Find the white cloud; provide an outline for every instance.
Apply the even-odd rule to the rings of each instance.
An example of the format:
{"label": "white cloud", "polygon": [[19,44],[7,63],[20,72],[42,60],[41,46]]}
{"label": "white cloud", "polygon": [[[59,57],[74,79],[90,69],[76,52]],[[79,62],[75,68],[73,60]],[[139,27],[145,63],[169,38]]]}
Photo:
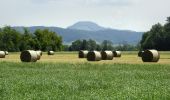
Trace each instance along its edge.
{"label": "white cloud", "polygon": [[1,26],[6,25],[13,25],[11,26],[20,25],[29,26],[38,25],[66,27],[78,21],[87,20],[96,22],[103,26],[121,29],[127,29],[139,31],[144,31],[149,30],[152,25],[158,22],[165,23],[166,17],[170,16],[170,5],[169,7],[170,1],[168,0],[0,0],[0,13],[1,11],[0,20],[0,24]]}
{"label": "white cloud", "polygon": [[131,4],[132,3],[131,0],[106,0],[108,1],[104,0],[88,0],[89,2],[90,3],[95,4],[101,6],[126,6]]}
{"label": "white cloud", "polygon": [[88,6],[125,6],[130,5],[134,3],[134,1],[138,1],[136,0],[69,0],[71,1],[65,0],[30,0],[30,2],[32,2],[34,4],[40,4],[38,5],[45,4],[58,4],[73,5],[78,5],[85,6],[83,5]]}

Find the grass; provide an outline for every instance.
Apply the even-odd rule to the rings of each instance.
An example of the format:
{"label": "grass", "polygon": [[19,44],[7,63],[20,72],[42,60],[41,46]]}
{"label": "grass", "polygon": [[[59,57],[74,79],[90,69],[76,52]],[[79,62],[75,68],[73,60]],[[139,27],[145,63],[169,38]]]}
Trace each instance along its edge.
{"label": "grass", "polygon": [[3,100],[46,100],[68,99],[66,100],[96,99],[96,100],[100,99],[104,100],[109,99],[170,99],[170,65],[166,65],[132,64],[98,64],[82,63],[78,64],[62,63],[58,64],[52,63],[53,64],[47,63],[17,63],[1,62],[0,71],[0,99]]}
{"label": "grass", "polygon": [[[17,59],[17,53],[9,55],[6,59],[1,59],[0,64],[0,100],[56,100],[60,99],[65,100],[87,100],[91,99],[93,100],[120,99],[145,99],[149,100],[152,99],[157,100],[164,99],[170,99],[170,61],[168,65],[169,52],[162,52],[162,58],[159,63],[154,64],[152,63],[144,63],[137,61],[141,58],[136,59],[136,52],[124,52],[124,56],[121,58],[117,58],[112,61],[90,62],[88,62],[82,58],[79,62],[75,53],[58,53],[54,56],[50,56],[44,55],[42,59],[36,63],[22,63],[18,60],[10,61],[12,59]],[[123,61],[130,62],[133,58],[135,63],[123,63]],[[51,59],[55,61],[49,62],[47,61]],[[65,59],[65,61],[61,61]],[[164,60],[166,63],[164,64]]]}

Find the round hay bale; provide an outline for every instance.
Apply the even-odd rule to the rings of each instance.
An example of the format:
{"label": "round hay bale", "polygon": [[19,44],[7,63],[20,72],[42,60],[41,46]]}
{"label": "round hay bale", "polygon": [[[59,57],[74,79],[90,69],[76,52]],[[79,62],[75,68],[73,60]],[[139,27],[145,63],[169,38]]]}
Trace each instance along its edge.
{"label": "round hay bale", "polygon": [[48,51],[48,55],[54,55],[54,51]]}
{"label": "round hay bale", "polygon": [[5,58],[5,52],[4,51],[0,51],[0,58]]}
{"label": "round hay bale", "polygon": [[37,55],[37,60],[41,60],[40,59],[42,55],[42,51],[36,51]]}
{"label": "round hay bale", "polygon": [[113,51],[113,56],[116,57],[121,57],[121,51]]}
{"label": "round hay bale", "polygon": [[145,52],[143,51],[139,51],[138,53],[138,57],[142,57],[142,54]]}
{"label": "round hay bale", "polygon": [[8,51],[5,51],[5,55],[8,55],[9,54]]}
{"label": "round hay bale", "polygon": [[42,52],[43,51],[39,50],[36,52],[40,53],[41,57],[42,56]]}
{"label": "round hay bale", "polygon": [[88,51],[86,50],[80,50],[79,53],[79,58],[87,58]]}
{"label": "round hay bale", "polygon": [[103,51],[101,52],[102,60],[113,60],[113,52],[111,51]]}
{"label": "round hay bale", "polygon": [[160,58],[160,55],[158,51],[156,50],[145,50],[143,54],[142,53],[142,58],[143,62],[158,62]]}
{"label": "round hay bale", "polygon": [[20,58],[22,62],[36,62],[38,60],[37,57],[38,59],[37,52],[32,50],[27,50],[22,52],[21,53]]}
{"label": "round hay bale", "polygon": [[101,53],[97,51],[91,51],[89,52],[88,52],[87,56],[87,60],[90,61],[100,61],[101,59]]}

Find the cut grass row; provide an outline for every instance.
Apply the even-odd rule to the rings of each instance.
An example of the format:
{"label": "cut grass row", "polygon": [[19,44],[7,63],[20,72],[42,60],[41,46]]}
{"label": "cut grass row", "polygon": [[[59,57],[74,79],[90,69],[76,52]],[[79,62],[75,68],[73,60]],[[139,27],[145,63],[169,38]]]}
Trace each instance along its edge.
{"label": "cut grass row", "polygon": [[0,69],[0,100],[34,100],[51,100],[66,99],[68,100],[95,99],[97,100],[102,99],[104,100],[109,99],[155,99],[153,100],[160,99],[170,99],[170,65],[158,64],[154,65],[146,64],[103,64],[81,63],[23,63],[1,62]]}

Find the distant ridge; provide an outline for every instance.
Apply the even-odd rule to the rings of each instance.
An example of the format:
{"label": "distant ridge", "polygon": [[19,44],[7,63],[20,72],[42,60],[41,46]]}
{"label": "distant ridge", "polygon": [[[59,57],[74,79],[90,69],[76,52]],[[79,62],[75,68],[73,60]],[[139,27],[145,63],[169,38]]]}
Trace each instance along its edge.
{"label": "distant ridge", "polygon": [[[104,40],[109,40],[113,42],[113,44],[121,44],[125,43],[132,44],[136,44],[141,40],[143,33],[144,32],[138,32],[126,30],[124,30],[110,29],[102,27],[92,22],[78,22],[78,23],[71,26],[67,28],[54,27],[36,26],[26,27],[20,26],[12,27],[15,29],[19,31],[23,32],[23,28],[27,28],[29,31],[33,32],[37,29],[48,29],[55,32],[59,35],[63,37],[63,42],[66,44],[71,44],[71,42],[72,42],[79,39],[92,39],[97,41],[98,42],[102,42]],[[81,27],[77,26],[80,25]],[[87,23],[87,27],[86,25]]]}

